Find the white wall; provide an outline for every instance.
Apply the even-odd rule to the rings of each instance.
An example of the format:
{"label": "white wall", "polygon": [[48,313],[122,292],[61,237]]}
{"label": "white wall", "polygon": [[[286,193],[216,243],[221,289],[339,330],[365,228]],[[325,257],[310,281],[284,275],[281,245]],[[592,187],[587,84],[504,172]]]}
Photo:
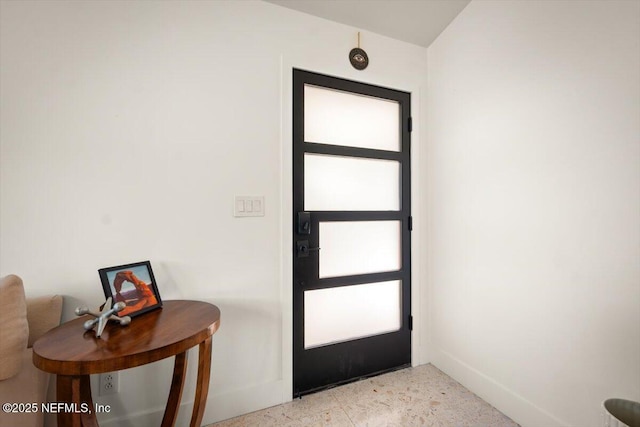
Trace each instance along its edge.
{"label": "white wall", "polygon": [[[362,39],[372,63],[364,73],[352,70],[345,57],[355,42],[355,29],[261,2],[42,2],[1,2],[0,20],[0,274],[17,273],[24,277],[28,294],[61,293],[67,296],[66,319],[78,303],[98,304],[102,298],[97,268],[144,259],[152,260],[163,299],[203,299],[221,306],[224,322],[214,341],[213,376],[205,423],[284,401],[290,388],[287,353],[290,289],[286,254],[289,200],[290,70],[293,66],[415,92],[415,118],[413,142],[422,175],[413,205],[424,213],[416,223],[415,242],[429,251],[416,268],[428,266],[428,292],[417,293],[416,311],[430,305],[430,317],[418,323],[417,345],[430,349],[429,360],[418,352],[418,364],[430,360],[524,425],[598,425],[599,402],[612,395],[640,400],[640,144],[640,30],[638,2],[473,1],[428,50],[428,68],[424,49],[368,33]],[[127,371],[121,376],[121,394],[96,401],[113,404],[117,410],[101,420],[129,417],[110,425],[157,425],[169,387],[171,361]],[[266,217],[235,219],[231,216],[233,195],[265,195]],[[421,147],[420,127],[429,130],[427,147]],[[192,369],[183,400],[192,400]],[[429,79],[428,102],[420,88],[427,74]]]}
{"label": "white wall", "polygon": [[633,1],[473,1],[428,49],[427,164],[423,171],[427,186],[427,265],[429,288],[432,362],[525,426],[571,425],[580,427],[601,425],[599,402],[612,396],[640,400],[640,3]]}
{"label": "white wall", "polygon": [[[290,356],[283,354],[290,336],[290,271],[286,266],[290,189],[286,184],[292,167],[286,161],[290,132],[289,83],[291,66],[416,92],[425,81],[426,49],[364,32],[361,40],[372,61],[365,72],[353,71],[346,58],[355,43],[357,30],[259,1],[136,2],[2,2],[0,13],[0,274],[17,273],[24,278],[28,295],[59,293],[66,295],[65,318],[71,318],[74,306],[83,303],[96,306],[103,298],[96,269],[150,258],[163,299],[199,299],[217,304],[222,310],[222,325],[214,340],[211,390],[204,422],[210,422],[282,402],[290,397]],[[123,372],[119,394],[95,400],[114,405],[115,410],[101,420],[128,417],[111,425],[158,425],[168,391],[172,362],[168,361]],[[266,214],[263,218],[232,218],[233,195],[264,195]],[[194,373],[191,369],[183,401],[192,401]],[[414,134],[414,145],[419,146],[419,125]]]}

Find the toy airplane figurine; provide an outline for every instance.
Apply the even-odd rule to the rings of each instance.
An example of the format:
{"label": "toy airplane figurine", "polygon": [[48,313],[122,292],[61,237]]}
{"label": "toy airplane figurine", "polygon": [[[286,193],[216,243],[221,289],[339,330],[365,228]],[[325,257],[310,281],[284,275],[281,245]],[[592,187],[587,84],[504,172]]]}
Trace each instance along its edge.
{"label": "toy airplane figurine", "polygon": [[85,330],[90,330],[97,324],[96,336],[100,337],[109,319],[110,320],[116,320],[123,326],[130,324],[131,320],[130,316],[119,317],[114,314],[123,310],[126,306],[124,302],[119,302],[112,306],[112,299],[110,296],[105,303],[101,312],[97,313],[92,312],[86,307],[77,307],[74,313],[78,316],[88,314],[96,318],[95,319],[87,320],[83,325]]}

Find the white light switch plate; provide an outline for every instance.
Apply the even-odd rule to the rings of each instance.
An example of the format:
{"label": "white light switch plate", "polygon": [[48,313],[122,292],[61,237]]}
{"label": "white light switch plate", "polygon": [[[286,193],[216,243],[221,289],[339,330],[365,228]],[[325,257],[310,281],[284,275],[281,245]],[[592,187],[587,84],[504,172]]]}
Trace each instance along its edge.
{"label": "white light switch plate", "polygon": [[234,217],[249,217],[264,216],[264,196],[235,196],[234,203]]}

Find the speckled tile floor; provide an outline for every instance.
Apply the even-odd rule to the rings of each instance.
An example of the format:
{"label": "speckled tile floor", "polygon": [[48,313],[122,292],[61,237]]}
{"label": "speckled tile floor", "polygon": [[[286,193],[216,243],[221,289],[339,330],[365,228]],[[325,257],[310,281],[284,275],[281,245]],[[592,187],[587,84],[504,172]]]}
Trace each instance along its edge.
{"label": "speckled tile floor", "polygon": [[437,427],[519,427],[516,423],[506,416],[433,366],[429,364],[413,368],[404,369],[309,395],[291,402],[213,424],[206,427],[242,427],[246,426],[283,427],[324,426],[346,427],[359,426],[365,427],[389,426],[408,427],[412,426]]}

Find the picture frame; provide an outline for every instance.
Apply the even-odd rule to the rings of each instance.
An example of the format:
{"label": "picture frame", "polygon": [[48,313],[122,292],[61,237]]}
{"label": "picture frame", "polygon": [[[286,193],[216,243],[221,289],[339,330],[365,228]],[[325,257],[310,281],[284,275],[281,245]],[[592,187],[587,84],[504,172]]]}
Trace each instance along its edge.
{"label": "picture frame", "polygon": [[119,316],[129,316],[132,318],[152,310],[162,307],[162,302],[151,266],[150,261],[139,262],[104,268],[98,270],[104,293],[106,298],[111,297],[114,304],[118,302],[125,302],[126,308],[116,314]]}

